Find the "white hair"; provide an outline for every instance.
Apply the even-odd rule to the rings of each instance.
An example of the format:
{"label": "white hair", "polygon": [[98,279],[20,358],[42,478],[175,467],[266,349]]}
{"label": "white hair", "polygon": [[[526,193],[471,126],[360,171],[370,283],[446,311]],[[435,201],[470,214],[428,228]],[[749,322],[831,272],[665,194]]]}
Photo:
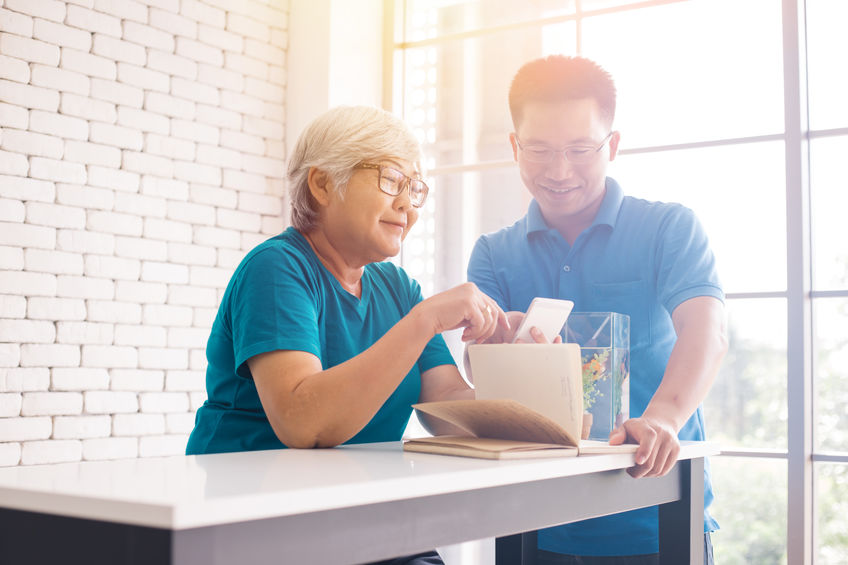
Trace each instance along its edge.
{"label": "white hair", "polygon": [[355,166],[361,162],[381,160],[392,157],[406,160],[419,167],[421,159],[421,149],[419,143],[409,128],[401,119],[382,109],[364,106],[341,106],[332,109],[314,119],[300,135],[288,165],[288,177],[291,205],[291,222],[294,227],[302,232],[309,231],[317,223],[318,213],[308,186],[308,172],[314,167],[328,174],[336,190],[343,194]]}

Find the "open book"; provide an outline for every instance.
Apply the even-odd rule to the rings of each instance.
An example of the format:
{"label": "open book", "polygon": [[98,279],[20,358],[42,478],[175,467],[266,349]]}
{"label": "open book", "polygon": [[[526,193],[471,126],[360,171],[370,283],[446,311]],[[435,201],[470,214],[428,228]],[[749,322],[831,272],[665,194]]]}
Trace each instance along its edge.
{"label": "open book", "polygon": [[562,425],[514,400],[508,399],[475,399],[420,403],[412,406],[419,412],[437,418],[461,428],[467,435],[438,436],[404,440],[403,450],[492,459],[503,459],[575,456],[579,454],[604,453],[633,453],[639,446],[635,444],[609,445],[605,442],[580,440],[580,426],[565,429]]}

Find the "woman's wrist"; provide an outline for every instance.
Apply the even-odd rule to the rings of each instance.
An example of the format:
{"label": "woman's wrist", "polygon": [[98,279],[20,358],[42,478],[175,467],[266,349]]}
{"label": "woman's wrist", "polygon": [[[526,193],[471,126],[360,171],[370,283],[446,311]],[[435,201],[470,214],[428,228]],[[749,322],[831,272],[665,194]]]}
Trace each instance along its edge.
{"label": "woman's wrist", "polygon": [[437,328],[435,328],[433,322],[428,315],[426,311],[426,306],[424,300],[414,306],[406,317],[410,322],[412,329],[416,335],[426,335],[428,341],[438,333]]}

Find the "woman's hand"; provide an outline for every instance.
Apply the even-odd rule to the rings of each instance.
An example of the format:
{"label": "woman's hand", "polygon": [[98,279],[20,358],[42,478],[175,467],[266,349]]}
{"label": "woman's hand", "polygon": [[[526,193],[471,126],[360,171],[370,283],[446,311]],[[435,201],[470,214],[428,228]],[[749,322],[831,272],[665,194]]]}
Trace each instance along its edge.
{"label": "woman's hand", "polygon": [[475,284],[469,282],[432,296],[415,306],[412,312],[425,320],[434,335],[442,332],[463,327],[462,340],[482,342],[494,334],[499,328],[509,332],[510,326],[506,315],[496,302],[477,288]]}
{"label": "woman's hand", "polygon": [[[507,321],[507,325],[498,325],[493,333],[487,338],[483,340],[478,340],[478,343],[495,344],[512,343],[520,325],[526,314],[519,311],[509,311],[505,313]],[[466,346],[463,358],[465,370],[465,374],[469,381],[473,383],[473,376],[468,353],[468,347]],[[544,344],[548,343],[543,333],[537,327],[531,327],[530,333],[536,343]],[[562,343],[561,337],[557,336],[552,343]],[[523,343],[520,339],[517,343]]]}
{"label": "woman's hand", "polygon": [[498,326],[493,334],[483,341],[479,341],[479,343],[495,344],[506,343],[512,343],[516,332],[525,315],[523,312],[515,311],[507,311],[505,313],[509,327]]}

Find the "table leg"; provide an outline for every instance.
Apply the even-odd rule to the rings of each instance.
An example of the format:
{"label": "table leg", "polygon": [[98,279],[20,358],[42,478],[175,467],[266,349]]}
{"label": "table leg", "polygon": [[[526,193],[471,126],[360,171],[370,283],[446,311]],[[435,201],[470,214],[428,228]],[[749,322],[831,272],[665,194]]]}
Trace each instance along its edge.
{"label": "table leg", "polygon": [[63,563],[79,563],[87,565],[171,565],[172,531],[152,528],[0,508],[0,564],[53,565]]}
{"label": "table leg", "polygon": [[704,541],[703,529],[704,469],[704,458],[679,461],[673,472],[680,473],[681,496],[679,500],[659,505],[659,545],[661,565],[687,563],[691,565],[703,565]]}
{"label": "table leg", "polygon": [[[635,484],[642,487],[633,492],[633,487],[628,481],[627,486],[631,491],[626,496],[643,493],[664,485],[666,499],[671,501],[659,505],[659,543],[660,561],[662,565],[678,565],[684,563],[692,565],[703,565],[704,540],[703,531],[703,489],[704,461],[702,457],[689,460],[680,460],[668,476],[639,485],[637,480]],[[535,562],[536,544],[536,531],[496,538],[496,565],[531,565]],[[608,489],[608,495],[616,489]],[[620,475],[619,480],[624,477],[623,471]]]}
{"label": "table leg", "polygon": [[537,543],[537,536],[536,531],[529,532],[496,538],[496,544],[495,565],[534,565]]}

